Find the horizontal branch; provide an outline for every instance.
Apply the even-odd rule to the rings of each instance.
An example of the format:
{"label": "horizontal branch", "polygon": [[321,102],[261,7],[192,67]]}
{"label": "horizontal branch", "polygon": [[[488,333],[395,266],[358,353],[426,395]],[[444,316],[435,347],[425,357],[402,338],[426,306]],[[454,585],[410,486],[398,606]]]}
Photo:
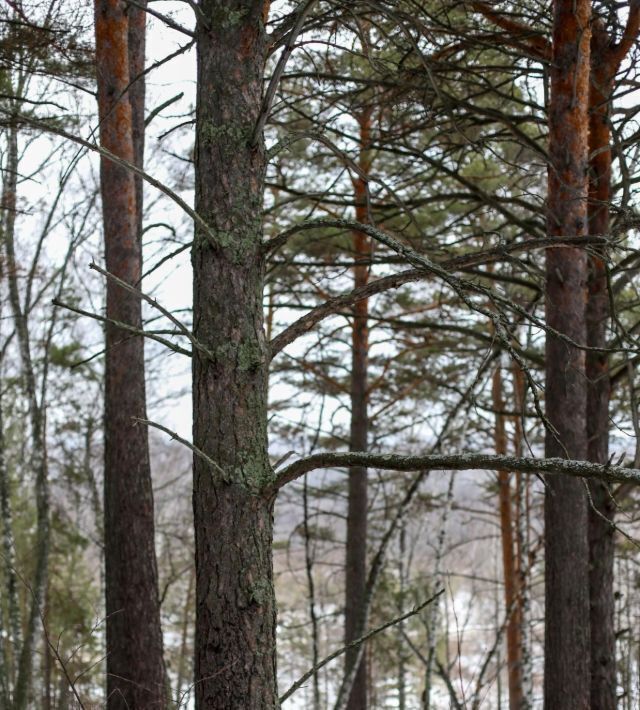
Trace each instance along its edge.
{"label": "horizontal branch", "polygon": [[337,313],[342,309],[377,294],[388,291],[410,282],[425,279],[428,275],[424,270],[416,269],[412,269],[378,279],[344,294],[330,299],[309,311],[273,338],[270,342],[270,354],[272,358],[287,346],[312,329],[315,325],[328,317]]}
{"label": "horizontal branch", "polygon": [[359,452],[323,452],[299,460],[285,467],[280,473],[273,486],[275,490],[311,471],[323,468],[340,468],[363,467],[400,471],[435,470],[502,470],[536,474],[542,473],[563,474],[586,479],[596,479],[606,482],[616,482],[640,485],[640,470],[628,468],[619,465],[601,464],[557,458],[533,458],[473,453],[449,454],[435,454],[408,456]]}

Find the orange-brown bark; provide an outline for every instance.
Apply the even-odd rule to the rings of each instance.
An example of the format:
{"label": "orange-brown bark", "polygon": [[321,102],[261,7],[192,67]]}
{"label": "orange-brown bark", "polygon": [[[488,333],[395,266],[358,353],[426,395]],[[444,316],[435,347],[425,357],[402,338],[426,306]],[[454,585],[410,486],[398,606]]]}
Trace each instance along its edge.
{"label": "orange-brown bark", "polygon": [[[545,494],[545,709],[584,710],[590,706],[589,560],[587,499],[584,486],[580,482],[556,475],[548,476]],[[588,127],[591,3],[587,0],[555,0],[553,23],[553,55],[550,71],[548,197],[547,229],[549,236],[567,237],[586,235],[588,227],[587,203],[588,193]],[[546,455],[584,460],[587,455],[587,395],[584,351],[547,332],[545,405],[548,421],[545,446]],[[549,326],[579,345],[586,344],[587,261],[583,250],[571,249],[548,249],[546,260],[546,321]]]}
{"label": "orange-brown bark", "polygon": [[[106,313],[110,321],[106,327],[105,384],[105,464],[104,501],[107,680],[108,708],[165,706],[166,700],[155,552],[153,498],[146,427],[132,427],[132,417],[146,419],[146,405],[143,339],[121,330],[112,323],[116,321],[142,328],[141,299],[108,280]],[[96,59],[101,146],[131,163],[137,162],[134,140],[134,118],[127,90],[130,82],[129,19],[126,3],[121,0],[95,0]],[[133,173],[103,158],[101,162],[101,181],[106,267],[109,272],[130,284],[137,285],[141,277],[142,257],[138,226],[141,213]]]}
{"label": "orange-brown bark", "polygon": [[[633,0],[630,5],[627,23],[620,41],[616,45],[601,17],[592,22],[589,97],[589,177],[588,230],[590,235],[607,235],[610,229],[611,167],[612,162],[610,114],[615,78],[622,62],[637,40],[640,29],[640,2]],[[613,580],[613,524],[615,505],[610,492],[602,482],[591,482],[590,487],[592,505],[589,510],[591,665],[591,706],[606,710],[616,708],[615,652]],[[610,394],[609,363],[606,353],[590,351],[586,356],[587,396],[587,447],[589,461],[603,464],[608,460],[609,398]],[[607,325],[610,317],[605,248],[595,249],[588,257],[589,269],[586,314],[586,343],[593,348],[605,348]],[[487,18],[510,34],[509,42],[518,48],[529,32],[527,28],[499,15],[485,2],[473,2],[473,6]],[[529,53],[544,49],[537,39],[535,45],[528,39]],[[548,52],[540,51],[539,58],[548,58]]]}
{"label": "orange-brown bark", "polygon": [[490,4],[479,1],[475,1],[470,3],[472,7],[483,15],[488,20],[508,33],[510,43],[526,48],[529,53],[539,59],[550,60],[552,55],[552,51],[551,46],[547,39],[539,35],[534,31],[522,24],[507,17],[496,11]]}
{"label": "orange-brown bark", "polygon": [[[627,25],[620,43],[615,46],[603,20],[593,22],[591,45],[591,76],[589,100],[589,232],[594,235],[607,235],[610,229],[611,177],[612,158],[610,116],[615,80],[620,64],[636,39],[640,28],[640,3],[634,1],[630,9]],[[615,631],[614,617],[615,607],[613,583],[615,505],[609,488],[602,482],[591,482],[590,487],[592,503],[589,515],[591,635],[591,705],[603,710],[616,710]],[[610,391],[609,362],[607,353],[590,351],[587,355],[586,368],[588,386],[587,419],[589,460],[596,463],[606,463],[609,457],[609,405]],[[594,348],[606,348],[610,310],[605,248],[596,249],[589,255],[589,270],[587,316],[587,331],[588,345]]]}
{"label": "orange-brown bark", "polygon": [[[523,698],[522,671],[522,646],[521,631],[522,625],[519,589],[519,568],[514,537],[513,504],[510,475],[509,471],[498,471],[499,507],[505,602],[508,615],[506,633],[509,698],[509,710],[521,710]],[[492,384],[492,395],[495,418],[494,438],[496,455],[507,454],[507,440],[505,424],[505,416],[501,413],[504,409],[504,403],[500,365],[494,372]]]}

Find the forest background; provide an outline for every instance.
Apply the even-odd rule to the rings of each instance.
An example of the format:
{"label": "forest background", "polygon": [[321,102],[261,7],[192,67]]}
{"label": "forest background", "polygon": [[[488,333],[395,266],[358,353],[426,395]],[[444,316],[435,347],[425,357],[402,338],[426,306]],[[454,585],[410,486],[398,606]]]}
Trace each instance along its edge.
{"label": "forest background", "polygon": [[[134,493],[103,498],[107,412],[118,411],[125,445],[149,429],[156,570],[150,569],[150,592],[125,576],[121,581],[159,623],[157,700],[171,707],[275,707],[275,673],[263,667],[254,686],[243,689],[226,641],[210,658],[205,626],[218,629],[204,592],[209,573],[207,552],[194,551],[192,494],[196,499],[195,533],[235,550],[224,533],[208,528],[203,465],[232,471],[229,446],[206,438],[242,416],[257,372],[266,391],[264,432],[242,428],[230,433],[240,450],[244,439],[269,440],[266,487],[276,491],[272,577],[277,601],[277,647],[255,620],[276,617],[269,590],[249,586],[250,626],[268,667],[276,653],[280,696],[324,658],[369,630],[392,624],[320,668],[283,700],[283,708],[591,707],[632,709],[640,704],[637,484],[639,482],[636,2],[4,2],[0,17],[0,125],[2,126],[2,274],[0,276],[0,706],[52,708],[126,706],[117,704],[133,690],[120,673],[105,622],[113,582],[104,556],[115,539],[140,540],[126,521],[144,506]],[[110,108],[129,102],[130,87],[145,85],[144,158],[125,158],[145,172],[144,200],[138,198],[143,278],[121,277],[133,286],[128,292],[106,272],[104,239],[109,239],[105,192]],[[206,318],[228,300],[245,307],[222,283],[244,290],[255,276],[270,363],[246,340],[234,351]],[[95,46],[96,16],[146,24],[145,75],[130,69],[122,89],[110,94],[105,83],[114,46]],[[147,415],[128,410],[125,398],[105,402],[105,360],[126,341],[142,343]],[[208,385],[192,388],[192,358],[235,363],[237,379],[216,375],[234,400],[226,411]],[[255,258],[240,208],[253,208],[265,261],[254,275],[226,276]],[[142,304],[142,320],[118,318],[109,310],[106,285]],[[530,460],[550,456],[594,462],[579,471],[590,484]],[[212,230],[226,268],[199,263],[199,230]],[[206,37],[219,32],[221,54],[202,68]],[[571,292],[563,320],[551,309],[554,288]],[[227,526],[246,536],[243,504],[229,510]],[[257,464],[244,450],[238,483],[250,479]],[[244,38],[257,21],[264,56]],[[231,201],[224,219],[201,208]],[[258,664],[247,640],[242,668]],[[347,452],[368,452],[373,458],[331,459]],[[241,95],[224,121],[214,114]],[[563,46],[574,48],[565,65],[558,65]],[[209,376],[193,367],[194,384]]]}

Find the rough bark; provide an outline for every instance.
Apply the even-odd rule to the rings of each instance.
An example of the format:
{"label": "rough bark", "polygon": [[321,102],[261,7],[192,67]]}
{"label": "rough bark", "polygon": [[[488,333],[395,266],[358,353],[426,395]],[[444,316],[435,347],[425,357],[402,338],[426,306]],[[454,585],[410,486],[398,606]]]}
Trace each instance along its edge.
{"label": "rough bark", "polygon": [[193,442],[217,465],[213,466],[200,456],[194,456],[194,504],[196,564],[195,706],[203,710],[249,708],[256,710],[278,707],[276,683],[275,604],[272,566],[273,498],[260,493],[274,479],[267,453],[267,350],[263,329],[264,251],[262,247],[262,206],[266,158],[261,134],[253,145],[252,138],[261,110],[267,39],[263,18],[265,2],[253,0],[206,0],[201,3],[197,30],[196,183],[196,209],[209,228],[197,224],[192,253],[194,296],[194,336],[204,347],[193,351]]}
{"label": "rough bark", "polygon": [[[591,707],[603,710],[616,710],[614,597],[613,581],[615,504],[610,490],[606,483],[593,481],[590,485],[592,504],[589,509],[591,657]],[[609,57],[610,38],[600,21],[593,24],[591,44],[592,68],[589,98],[590,109],[589,122],[589,233],[605,235],[609,233],[609,214],[611,194],[611,139],[609,123],[609,111],[616,68]],[[588,460],[598,463],[607,463],[608,457],[610,383],[608,371],[608,357],[606,353],[587,352],[586,363],[588,389],[587,412]],[[587,343],[593,347],[606,347],[606,335],[609,317],[609,297],[604,253],[596,247],[589,257],[589,267],[587,313]]]}
{"label": "rough bark", "polygon": [[[367,579],[367,512],[368,508],[367,471],[366,467],[354,467],[349,472],[346,553],[345,628],[345,645],[364,634],[365,602]],[[351,405],[350,451],[368,451],[368,344],[369,340],[368,315],[368,298],[355,302],[352,321]],[[360,151],[359,166],[362,173],[353,179],[356,208],[356,221],[365,224],[368,220],[366,176],[370,170],[369,154],[371,110],[367,107],[358,117],[360,132]],[[355,647],[345,653],[345,673],[348,674],[360,655],[360,661],[351,688],[347,710],[364,710],[368,707],[367,694],[367,656],[365,647],[360,654]],[[354,271],[354,289],[365,287],[368,281],[371,246],[370,239],[360,231],[353,231],[353,247],[356,264]]]}
{"label": "rough bark", "polygon": [[[589,708],[590,664],[588,513],[585,484],[565,476],[548,476],[545,494],[545,583],[546,603],[545,626],[545,708],[569,710]],[[553,236],[580,236],[587,232],[588,109],[591,5],[588,0],[557,0],[554,4],[552,59],[550,70],[548,202],[548,235]],[[587,454],[587,401],[584,352],[553,335],[546,334],[546,410],[549,424],[545,444],[546,455],[585,460]],[[548,325],[581,345],[586,342],[586,297],[587,263],[584,251],[574,248],[548,249],[546,263],[546,316]]]}
{"label": "rough bark", "polygon": [[[133,425],[133,418],[146,419],[146,404],[143,338],[124,331],[112,323],[117,320],[141,330],[141,301],[137,295],[107,280],[105,384],[105,459],[104,502],[106,622],[107,654],[107,691],[109,708],[139,708],[164,707],[166,696],[154,536],[154,507],[146,427]],[[126,3],[119,0],[95,0],[95,21],[98,97],[101,145],[115,155],[132,163],[141,158],[139,143],[137,154],[134,146],[132,109],[128,91],[130,80],[128,35],[129,25]],[[101,188],[103,211],[106,269],[128,284],[137,285],[142,274],[142,257],[138,226],[140,211],[134,175],[127,169],[103,158],[101,162]]]}
{"label": "rough bark", "polygon": [[[129,86],[127,94],[131,108],[132,118],[132,135],[134,164],[142,168],[144,164],[145,130],[145,104],[146,82],[143,74],[145,66],[146,30],[146,12],[147,0],[137,0],[136,5],[131,4],[127,5],[128,23],[128,34]],[[136,226],[137,235],[140,242],[142,237],[143,211],[143,179],[137,174],[134,179],[135,184],[137,221]]]}

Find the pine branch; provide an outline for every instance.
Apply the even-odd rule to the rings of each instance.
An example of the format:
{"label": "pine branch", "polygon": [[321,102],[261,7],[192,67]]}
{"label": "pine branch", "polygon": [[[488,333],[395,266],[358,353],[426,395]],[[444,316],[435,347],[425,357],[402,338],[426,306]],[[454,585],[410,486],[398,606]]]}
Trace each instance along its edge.
{"label": "pine branch", "polygon": [[323,452],[296,461],[282,470],[269,493],[273,494],[283,486],[311,471],[323,468],[341,468],[362,467],[401,471],[416,471],[425,469],[446,470],[504,470],[535,474],[563,474],[581,478],[640,485],[640,470],[617,465],[601,464],[558,458],[534,458],[505,455],[493,455],[477,453],[437,454],[402,456],[404,455],[355,452]]}

